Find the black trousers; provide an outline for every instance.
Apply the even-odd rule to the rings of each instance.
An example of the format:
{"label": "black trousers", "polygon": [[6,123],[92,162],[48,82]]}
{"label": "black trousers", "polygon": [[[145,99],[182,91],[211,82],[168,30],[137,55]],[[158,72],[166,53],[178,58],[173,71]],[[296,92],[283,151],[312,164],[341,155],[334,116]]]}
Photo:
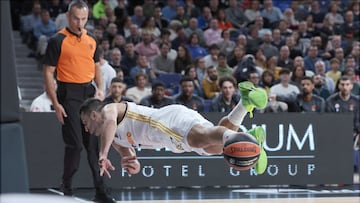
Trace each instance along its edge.
{"label": "black trousers", "polygon": [[62,134],[65,145],[64,165],[62,181],[65,187],[71,187],[74,174],[76,173],[79,167],[81,151],[84,145],[87,152],[87,159],[92,173],[94,185],[98,193],[99,192],[105,192],[105,188],[103,179],[99,174],[98,157],[99,159],[99,142],[97,137],[86,132],[80,118],[79,110],[81,105],[86,99],[94,96],[95,92],[94,86],[90,83],[82,84],[78,84],[58,82],[57,96],[60,104],[62,104],[68,116],[64,118],[64,124],[62,127]]}

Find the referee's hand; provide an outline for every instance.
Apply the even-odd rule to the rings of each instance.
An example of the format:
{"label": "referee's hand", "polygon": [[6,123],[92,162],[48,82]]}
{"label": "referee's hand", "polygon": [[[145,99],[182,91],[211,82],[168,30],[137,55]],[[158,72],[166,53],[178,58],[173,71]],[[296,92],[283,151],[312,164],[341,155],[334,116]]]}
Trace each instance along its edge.
{"label": "referee's hand", "polygon": [[104,100],[104,92],[102,90],[98,89],[97,90],[95,94],[95,98],[96,98],[102,101]]}

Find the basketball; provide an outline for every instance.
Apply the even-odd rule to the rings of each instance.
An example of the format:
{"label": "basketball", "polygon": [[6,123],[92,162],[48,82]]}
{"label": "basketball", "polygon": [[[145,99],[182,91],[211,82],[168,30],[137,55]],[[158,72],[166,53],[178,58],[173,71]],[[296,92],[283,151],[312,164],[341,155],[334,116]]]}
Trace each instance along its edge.
{"label": "basketball", "polygon": [[250,169],[256,164],[259,158],[261,149],[256,140],[252,136],[248,134],[243,132],[239,132],[234,138],[232,138],[225,142],[224,146],[223,153],[224,158],[228,165],[232,167],[236,170],[242,171]]}

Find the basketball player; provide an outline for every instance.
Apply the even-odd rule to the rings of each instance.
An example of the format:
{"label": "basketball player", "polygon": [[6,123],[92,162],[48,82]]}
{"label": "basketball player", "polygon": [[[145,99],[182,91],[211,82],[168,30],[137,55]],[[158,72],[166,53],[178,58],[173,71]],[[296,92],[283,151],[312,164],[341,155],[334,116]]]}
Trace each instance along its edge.
{"label": "basketball player", "polygon": [[[84,102],[80,109],[80,115],[86,131],[101,137],[101,146],[99,159],[100,171],[100,175],[106,174],[110,178],[109,170],[115,169],[107,157],[111,144],[122,157],[121,166],[130,174],[137,174],[140,170],[140,163],[138,162],[134,148],[153,149],[166,147],[172,151],[177,153],[193,151],[201,155],[209,155],[222,154],[224,143],[228,140],[239,134],[237,131],[245,116],[249,111],[251,117],[254,108],[265,108],[267,103],[267,96],[264,90],[257,88],[250,82],[243,82],[238,85],[241,93],[241,100],[233,110],[226,116],[221,119],[218,126],[216,126],[207,120],[198,113],[181,105],[169,105],[159,109],[155,109],[135,104],[130,102],[113,104],[105,104],[96,99],[90,99]],[[267,157],[262,145],[265,139],[265,133],[262,127],[257,127],[247,132],[254,136],[261,148],[260,158],[254,167],[257,173],[261,174],[265,171],[267,164]]]}

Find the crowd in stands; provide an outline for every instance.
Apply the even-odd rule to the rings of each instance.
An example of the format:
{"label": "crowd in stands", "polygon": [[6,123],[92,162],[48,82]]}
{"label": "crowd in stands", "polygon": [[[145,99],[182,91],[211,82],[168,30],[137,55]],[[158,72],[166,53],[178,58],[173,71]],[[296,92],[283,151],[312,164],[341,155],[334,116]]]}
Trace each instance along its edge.
{"label": "crowd in stands", "polygon": [[[247,80],[266,90],[269,96],[269,105],[263,110],[257,110],[257,113],[272,112],[301,112],[348,111],[355,112],[354,130],[359,133],[359,106],[360,84],[359,72],[360,60],[360,0],[296,0],[291,1],[275,0],[148,0],[139,1],[118,0],[87,0],[90,10],[86,29],[96,37],[102,54],[101,60],[108,101],[121,102],[122,98],[156,108],[173,103],[183,104],[197,111],[211,111],[228,112],[240,99],[236,83]],[[21,13],[19,28],[23,41],[34,51],[30,57],[35,55],[40,61],[45,52],[47,40],[59,30],[67,26],[66,15],[68,0],[33,0],[21,5],[13,3],[17,8],[11,11]],[[334,97],[339,101],[332,107]],[[351,82],[347,88],[347,81]],[[120,96],[118,90],[123,91]]]}

